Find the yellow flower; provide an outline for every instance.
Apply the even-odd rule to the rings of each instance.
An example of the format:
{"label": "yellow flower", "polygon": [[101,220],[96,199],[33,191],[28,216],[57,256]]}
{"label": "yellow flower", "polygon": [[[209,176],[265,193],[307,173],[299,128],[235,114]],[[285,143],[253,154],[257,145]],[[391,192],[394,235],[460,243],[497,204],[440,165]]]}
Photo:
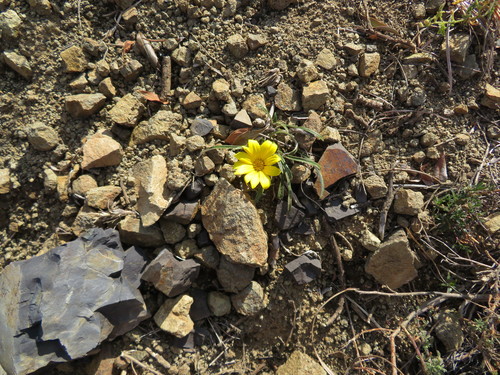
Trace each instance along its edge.
{"label": "yellow flower", "polygon": [[244,179],[247,184],[250,184],[254,190],[260,183],[263,189],[269,188],[271,183],[271,176],[278,176],[281,172],[281,170],[273,165],[280,161],[281,157],[276,154],[277,148],[277,144],[268,140],[265,141],[261,144],[254,140],[249,140],[247,146],[243,146],[244,152],[240,152],[235,155],[238,160],[234,165],[235,173],[237,175],[245,175]]}

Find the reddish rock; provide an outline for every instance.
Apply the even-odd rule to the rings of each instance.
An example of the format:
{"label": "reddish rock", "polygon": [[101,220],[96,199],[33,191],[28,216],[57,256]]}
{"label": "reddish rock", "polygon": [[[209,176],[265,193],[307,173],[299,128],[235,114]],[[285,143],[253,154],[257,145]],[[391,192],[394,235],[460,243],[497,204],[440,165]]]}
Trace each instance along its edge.
{"label": "reddish rock", "polygon": [[325,190],[341,179],[356,173],[358,168],[358,165],[353,156],[340,144],[335,144],[328,147],[323,154],[319,162],[323,179],[325,191],[321,195],[321,183],[319,177],[316,181],[314,186],[317,193],[321,199],[325,198],[328,194]]}

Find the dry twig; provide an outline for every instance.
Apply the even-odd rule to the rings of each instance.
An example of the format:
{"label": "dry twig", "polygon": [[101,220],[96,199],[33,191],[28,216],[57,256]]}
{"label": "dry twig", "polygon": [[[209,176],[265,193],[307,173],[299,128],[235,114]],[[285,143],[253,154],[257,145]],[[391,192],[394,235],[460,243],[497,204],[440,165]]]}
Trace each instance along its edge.
{"label": "dry twig", "polygon": [[155,375],[163,375],[163,374],[155,370],[155,369],[148,365],[138,360],[127,353],[126,352],[122,352],[120,356],[129,362],[133,363],[150,372],[154,374]]}

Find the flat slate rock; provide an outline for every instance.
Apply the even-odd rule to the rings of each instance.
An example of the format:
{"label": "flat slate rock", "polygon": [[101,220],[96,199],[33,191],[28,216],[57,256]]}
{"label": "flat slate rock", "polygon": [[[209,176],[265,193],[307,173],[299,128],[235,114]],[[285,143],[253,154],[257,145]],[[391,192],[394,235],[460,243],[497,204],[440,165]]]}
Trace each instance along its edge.
{"label": "flat slate rock", "polygon": [[282,230],[287,230],[291,228],[295,227],[300,224],[303,220],[305,216],[304,212],[293,206],[292,205],[289,209],[286,201],[280,201],[276,207],[275,218],[278,228]]}
{"label": "flat slate rock", "polygon": [[327,217],[328,221],[333,222],[337,221],[356,214],[360,211],[358,208],[354,208],[344,207],[342,199],[338,198],[334,198],[327,201],[324,205],[324,211]]}
{"label": "flat slate rock", "polygon": [[9,264],[0,275],[0,365],[10,375],[22,375],[30,373],[51,363],[65,362],[85,356],[106,339],[112,339],[131,330],[149,316],[141,294],[137,289],[137,274],[145,266],[145,260],[135,250],[123,251],[117,231],[112,229],[106,230],[95,228],[73,241],[57,247],[42,255]]}
{"label": "flat slate rock", "polygon": [[317,278],[321,273],[321,260],[316,257],[313,253],[306,253],[301,256],[297,258],[285,265],[285,269],[293,278],[297,283],[297,284],[302,285],[310,282]]}

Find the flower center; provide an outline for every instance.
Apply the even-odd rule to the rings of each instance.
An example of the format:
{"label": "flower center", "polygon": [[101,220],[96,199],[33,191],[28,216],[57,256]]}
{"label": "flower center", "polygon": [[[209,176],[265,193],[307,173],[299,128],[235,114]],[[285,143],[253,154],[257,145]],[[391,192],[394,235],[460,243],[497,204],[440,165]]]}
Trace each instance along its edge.
{"label": "flower center", "polygon": [[255,159],[253,162],[253,166],[256,171],[262,171],[264,169],[265,165],[264,161],[261,159]]}

